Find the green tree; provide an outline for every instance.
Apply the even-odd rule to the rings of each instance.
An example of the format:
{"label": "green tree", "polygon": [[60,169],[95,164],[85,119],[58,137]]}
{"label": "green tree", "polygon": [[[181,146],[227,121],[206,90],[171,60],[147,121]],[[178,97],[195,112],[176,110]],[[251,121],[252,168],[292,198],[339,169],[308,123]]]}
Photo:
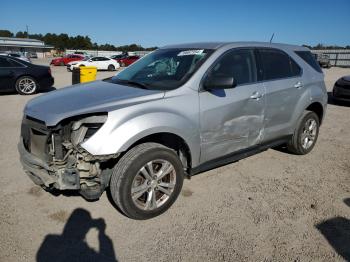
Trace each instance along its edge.
{"label": "green tree", "polygon": [[14,36],[12,32],[8,30],[0,30],[0,37],[13,37]]}
{"label": "green tree", "polygon": [[16,37],[19,38],[27,38],[27,32],[24,32],[20,31],[16,33]]}

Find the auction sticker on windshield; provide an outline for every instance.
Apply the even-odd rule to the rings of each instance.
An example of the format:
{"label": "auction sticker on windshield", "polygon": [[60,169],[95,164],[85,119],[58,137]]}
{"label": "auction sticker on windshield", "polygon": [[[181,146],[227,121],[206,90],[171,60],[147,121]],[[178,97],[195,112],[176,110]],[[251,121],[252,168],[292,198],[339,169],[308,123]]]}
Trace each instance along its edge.
{"label": "auction sticker on windshield", "polygon": [[202,54],[204,50],[203,49],[201,50],[188,50],[182,51],[176,56],[181,56],[194,55],[198,55]]}

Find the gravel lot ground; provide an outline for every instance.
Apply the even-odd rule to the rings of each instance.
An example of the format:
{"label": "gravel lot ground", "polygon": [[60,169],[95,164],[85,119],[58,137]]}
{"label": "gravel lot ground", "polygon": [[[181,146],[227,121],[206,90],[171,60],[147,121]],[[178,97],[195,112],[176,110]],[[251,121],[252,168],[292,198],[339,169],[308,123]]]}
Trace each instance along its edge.
{"label": "gravel lot ground", "polygon": [[[321,129],[318,143],[309,155],[299,157],[272,149],[230,165],[215,169],[186,180],[180,197],[169,211],[159,217],[146,221],[134,221],[123,216],[111,205],[105,193],[97,202],[88,202],[78,196],[54,196],[35,186],[23,172],[18,159],[17,146],[23,107],[31,97],[9,94],[0,96],[0,163],[1,169],[0,200],[0,261],[56,261],[57,257],[69,261],[87,260],[102,261],[117,259],[121,261],[309,261],[337,261],[350,260],[350,106],[329,104],[327,114]],[[63,67],[52,67],[56,89],[70,84],[71,76]],[[337,78],[350,73],[350,69],[333,68],[325,71],[326,82],[329,92]],[[98,79],[115,74],[108,72],[98,72]],[[35,63],[49,63],[40,60]]]}

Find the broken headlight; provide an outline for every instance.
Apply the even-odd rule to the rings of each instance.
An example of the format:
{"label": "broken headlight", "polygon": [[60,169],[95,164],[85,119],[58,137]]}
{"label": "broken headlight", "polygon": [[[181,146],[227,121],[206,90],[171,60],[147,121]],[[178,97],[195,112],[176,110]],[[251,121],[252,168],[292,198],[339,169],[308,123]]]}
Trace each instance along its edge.
{"label": "broken headlight", "polygon": [[85,141],[94,135],[102,126],[106,121],[107,119],[107,114],[103,114],[103,115],[90,116],[76,121],[72,124],[71,141],[74,145],[77,145]]}

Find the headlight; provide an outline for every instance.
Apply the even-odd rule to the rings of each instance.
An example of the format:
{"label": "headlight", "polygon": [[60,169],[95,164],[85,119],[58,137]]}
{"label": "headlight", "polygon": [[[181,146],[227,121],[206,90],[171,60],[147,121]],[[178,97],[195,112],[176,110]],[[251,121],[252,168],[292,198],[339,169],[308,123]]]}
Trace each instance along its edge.
{"label": "headlight", "polygon": [[107,114],[103,114],[103,115],[90,116],[77,121],[72,124],[71,141],[74,145],[77,145],[85,141],[94,135],[103,125],[106,122],[107,118]]}

